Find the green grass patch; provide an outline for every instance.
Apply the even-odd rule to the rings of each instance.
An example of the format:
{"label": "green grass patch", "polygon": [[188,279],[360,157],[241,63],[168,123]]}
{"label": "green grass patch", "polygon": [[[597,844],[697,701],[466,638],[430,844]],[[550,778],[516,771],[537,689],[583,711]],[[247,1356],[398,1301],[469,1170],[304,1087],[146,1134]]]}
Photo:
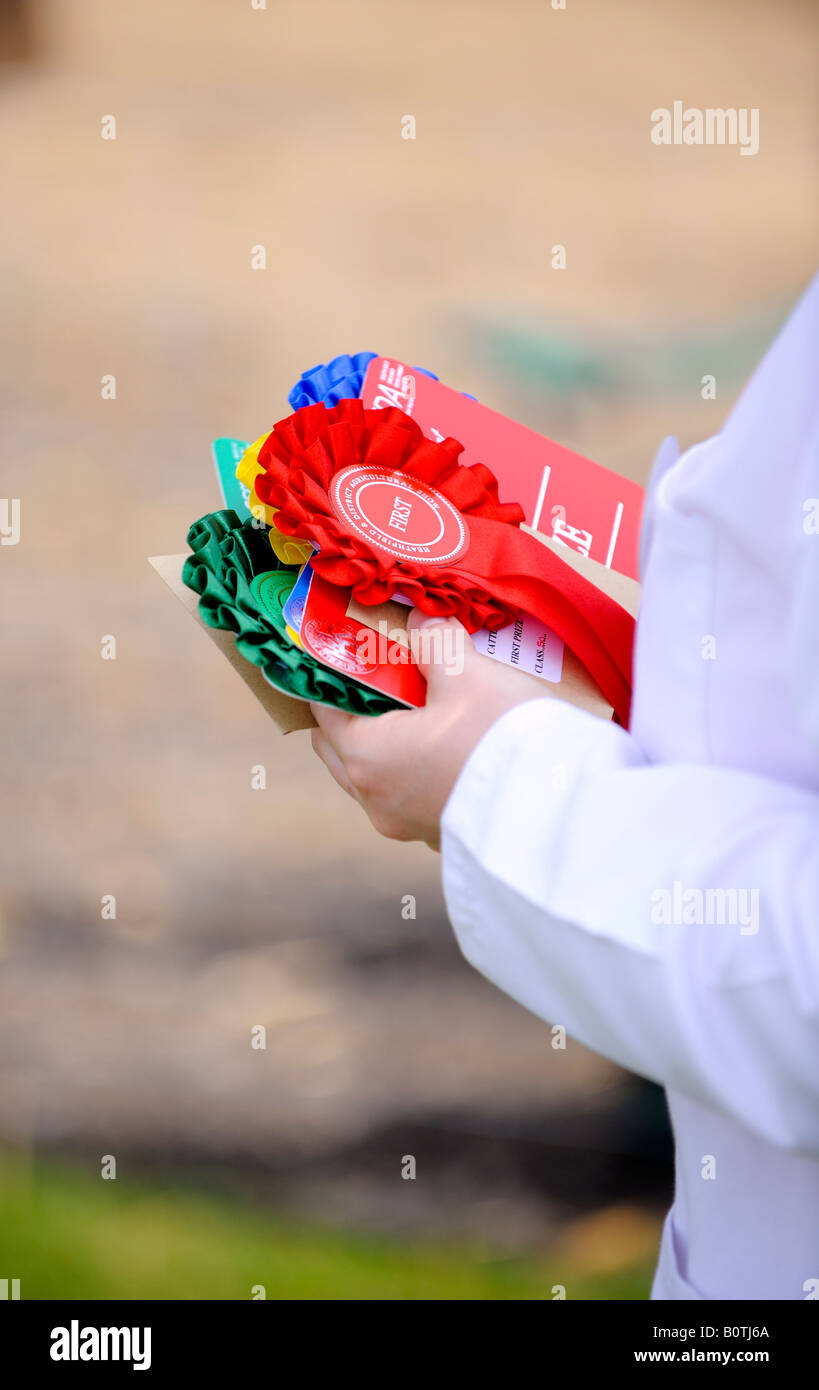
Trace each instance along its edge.
{"label": "green grass patch", "polygon": [[0,1277],[20,1278],[22,1299],[79,1299],[250,1300],[254,1286],[264,1285],[267,1299],[328,1300],[551,1300],[553,1285],[563,1284],[570,1299],[642,1299],[648,1296],[652,1270],[647,1259],[605,1275],[584,1270],[570,1259],[492,1258],[469,1246],[397,1240],[301,1225],[228,1196],[215,1196],[171,1183],[106,1181],[49,1161],[29,1166],[9,1157],[0,1158]]}

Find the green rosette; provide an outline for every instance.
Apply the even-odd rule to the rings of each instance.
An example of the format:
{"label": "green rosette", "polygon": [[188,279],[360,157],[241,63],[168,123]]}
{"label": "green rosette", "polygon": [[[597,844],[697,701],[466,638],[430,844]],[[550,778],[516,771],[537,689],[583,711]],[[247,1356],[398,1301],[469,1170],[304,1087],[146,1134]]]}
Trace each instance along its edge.
{"label": "green rosette", "polygon": [[242,521],[234,511],[226,509],[202,517],[191,526],[186,539],[192,553],[184,563],[182,581],[199,596],[198,613],[207,626],[235,633],[237,649],[245,659],[259,667],[270,682],[285,693],[301,699],[325,703],[358,715],[377,715],[402,706],[395,701],[325,667],[293,643],[287,635],[282,608],[296,581],[298,568],[281,565],[269,544],[268,529],[251,520]]}

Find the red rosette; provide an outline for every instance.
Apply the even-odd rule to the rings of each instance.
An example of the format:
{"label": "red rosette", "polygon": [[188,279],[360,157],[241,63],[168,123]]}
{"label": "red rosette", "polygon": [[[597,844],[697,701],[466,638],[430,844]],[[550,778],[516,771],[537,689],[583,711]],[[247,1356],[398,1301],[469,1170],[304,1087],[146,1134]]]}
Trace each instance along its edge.
{"label": "red rosette", "polygon": [[303,408],[276,424],[259,449],[255,489],[259,500],[276,509],[275,524],[281,533],[310,541],[318,550],[311,563],[316,572],[331,583],[348,588],[365,605],[383,603],[399,590],[428,615],[458,618],[469,631],[506,626],[523,610],[541,619],[564,639],[596,681],[624,724],[628,718],[634,621],[624,609],[519,526],[525,517],[518,503],[500,503],[496,478],[484,464],[460,465],[461,444],[451,437],[439,442],[426,440],[416,422],[397,408],[366,410],[359,399],[346,399],[329,409],[321,403]]}

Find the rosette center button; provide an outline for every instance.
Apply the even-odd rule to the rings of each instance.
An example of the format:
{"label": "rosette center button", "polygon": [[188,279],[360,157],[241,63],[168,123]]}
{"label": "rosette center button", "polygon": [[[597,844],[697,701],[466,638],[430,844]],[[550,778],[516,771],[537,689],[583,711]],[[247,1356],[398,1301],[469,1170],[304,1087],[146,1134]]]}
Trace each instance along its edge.
{"label": "rosette center button", "polygon": [[337,516],[352,531],[374,546],[398,558],[424,564],[450,563],[465,552],[468,544],[468,535],[465,521],[458,509],[438,490],[407,473],[364,465],[353,465],[340,471],[331,482],[330,499]]}

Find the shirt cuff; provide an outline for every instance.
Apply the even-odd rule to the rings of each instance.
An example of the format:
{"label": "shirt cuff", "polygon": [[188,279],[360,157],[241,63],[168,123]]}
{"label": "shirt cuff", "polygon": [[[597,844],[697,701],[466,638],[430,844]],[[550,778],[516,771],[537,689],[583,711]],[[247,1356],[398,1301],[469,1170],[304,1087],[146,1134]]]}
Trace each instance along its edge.
{"label": "shirt cuff", "polygon": [[[462,926],[476,933],[480,919],[476,861],[496,825],[501,800],[500,789],[522,747],[537,740],[538,754],[542,756],[544,741],[555,750],[555,768],[564,766],[563,755],[566,746],[577,742],[579,730],[583,743],[597,736],[604,721],[561,700],[547,697],[530,699],[506,712],[486,732],[468,758],[449,797],[441,818],[441,845],[443,889],[449,917],[457,933]],[[543,775],[550,776],[547,763]]]}
{"label": "shirt cuff", "polygon": [[511,765],[527,742],[537,744],[538,756],[542,757],[545,738],[555,749],[554,768],[565,767],[564,751],[567,746],[576,745],[579,732],[583,743],[592,740],[602,727],[607,729],[617,727],[556,697],[529,699],[506,712],[487,731],[473,750],[461,771],[444,809],[441,820],[442,852],[445,842],[462,839],[478,854],[496,813],[498,800],[497,792]]}

